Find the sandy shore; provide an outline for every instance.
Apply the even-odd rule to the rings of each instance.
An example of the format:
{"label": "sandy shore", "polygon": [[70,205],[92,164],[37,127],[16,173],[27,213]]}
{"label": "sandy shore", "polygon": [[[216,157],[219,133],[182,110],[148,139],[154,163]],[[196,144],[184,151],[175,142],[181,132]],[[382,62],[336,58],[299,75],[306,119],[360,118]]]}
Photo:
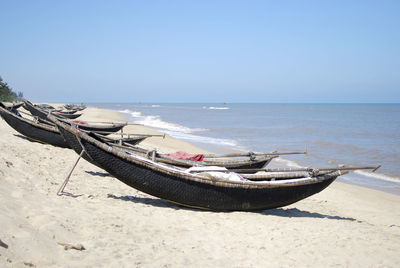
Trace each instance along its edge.
{"label": "sandy shore", "polygon": [[[226,267],[286,267],[293,266],[308,267],[340,266],[353,267],[398,267],[400,260],[400,196],[385,193],[352,185],[335,182],[323,192],[287,207],[259,212],[241,212],[217,213],[184,208],[145,194],[127,186],[100,169],[83,160],[77,166],[66,189],[72,196],[56,196],[57,191],[77,157],[76,153],[69,149],[64,149],[29,141],[8,126],[4,120],[0,120],[0,238],[0,267]],[[147,148],[156,148],[164,153],[182,150],[190,152],[205,152],[191,144],[168,137],[152,137],[142,143]],[[88,108],[80,119],[98,121],[118,121],[126,119],[117,112]],[[130,126],[124,131],[150,134],[159,132],[148,127]],[[86,250],[64,249],[64,244],[83,245]]]}

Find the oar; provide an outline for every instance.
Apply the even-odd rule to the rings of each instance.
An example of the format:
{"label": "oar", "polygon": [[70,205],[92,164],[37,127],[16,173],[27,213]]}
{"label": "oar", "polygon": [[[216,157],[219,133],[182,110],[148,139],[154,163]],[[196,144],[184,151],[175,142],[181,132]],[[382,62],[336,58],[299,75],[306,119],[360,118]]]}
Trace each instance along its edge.
{"label": "oar", "polygon": [[142,134],[134,133],[116,132],[98,131],[92,131],[94,130],[88,131],[80,129],[81,131],[90,133],[103,134],[114,134],[120,136],[129,136],[127,137],[134,136],[152,137],[161,137],[165,138],[165,134]]}
{"label": "oar", "polygon": [[267,168],[255,169],[232,169],[231,171],[238,173],[255,172],[261,171],[268,172],[300,172],[304,171],[308,172],[313,171],[329,171],[340,170],[347,171],[365,169],[372,169],[372,172],[374,172],[382,166],[380,165],[376,166],[371,166],[351,167],[342,167],[322,168],[300,168],[294,169],[288,168],[290,169],[281,168],[265,169]]}
{"label": "oar", "polygon": [[[264,168],[258,169],[230,169],[225,172],[228,172],[245,173],[253,173],[261,171],[268,172],[301,172],[322,171],[334,171],[336,170],[347,171],[365,169],[370,169],[374,172],[382,166],[380,165],[376,166],[372,166],[352,167],[343,167],[321,168],[304,168],[290,169],[280,168],[268,169]],[[208,170],[198,171],[190,171],[194,173],[194,172],[198,173],[199,172],[211,172],[215,171],[219,172],[222,170],[214,170],[210,169],[210,170],[206,169]]]}
{"label": "oar", "polygon": [[103,121],[105,122],[101,121],[88,121],[84,120],[85,123],[92,123],[96,124],[94,123],[105,124],[117,124],[132,125],[136,125],[143,126],[145,125],[137,123],[123,122],[109,122]]}
{"label": "oar", "polygon": [[204,155],[204,157],[209,158],[214,158],[233,157],[250,157],[255,156],[274,155],[282,155],[301,154],[308,154],[308,152],[306,151],[296,151],[292,152],[278,152],[260,153],[255,153],[251,152],[245,153],[236,153],[221,155],[216,155],[212,154],[208,155]]}

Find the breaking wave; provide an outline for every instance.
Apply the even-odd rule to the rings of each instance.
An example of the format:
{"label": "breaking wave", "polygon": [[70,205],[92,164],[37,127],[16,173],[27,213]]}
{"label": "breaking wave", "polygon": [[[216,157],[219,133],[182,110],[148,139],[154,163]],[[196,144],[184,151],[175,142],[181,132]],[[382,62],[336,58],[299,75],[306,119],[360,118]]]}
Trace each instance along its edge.
{"label": "breaking wave", "polygon": [[207,129],[199,128],[190,128],[177,124],[167,122],[162,120],[160,116],[156,115],[152,115],[146,116],[139,112],[127,109],[119,112],[126,113],[132,116],[133,122],[136,123],[155,128],[163,130],[167,130],[176,132],[189,133],[204,131],[208,130]]}
{"label": "breaking wave", "polygon": [[355,170],[354,173],[368,177],[375,179],[383,180],[398,183],[400,183],[400,178],[396,177],[392,177],[384,174],[379,173],[375,173],[363,170]]}

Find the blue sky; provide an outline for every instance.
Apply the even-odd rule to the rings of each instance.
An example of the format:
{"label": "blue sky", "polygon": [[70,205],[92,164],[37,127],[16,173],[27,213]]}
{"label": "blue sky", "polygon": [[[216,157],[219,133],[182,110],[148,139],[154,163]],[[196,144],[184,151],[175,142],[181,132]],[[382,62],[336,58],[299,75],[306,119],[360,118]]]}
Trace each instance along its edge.
{"label": "blue sky", "polygon": [[316,102],[400,102],[400,1],[176,1],[0,1],[2,13],[0,52],[0,75],[16,91],[22,91],[25,97],[33,101],[85,102]]}

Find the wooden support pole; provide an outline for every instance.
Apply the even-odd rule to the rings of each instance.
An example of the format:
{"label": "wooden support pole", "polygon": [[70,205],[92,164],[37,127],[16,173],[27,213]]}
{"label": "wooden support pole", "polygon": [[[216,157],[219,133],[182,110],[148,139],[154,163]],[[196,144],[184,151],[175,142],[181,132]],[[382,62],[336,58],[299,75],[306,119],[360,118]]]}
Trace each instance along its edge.
{"label": "wooden support pole", "polygon": [[64,190],[71,176],[73,171],[77,165],[78,163],[85,151],[83,150],[82,150],[78,158],[68,174],[60,188],[57,193],[58,196],[60,196],[64,194]]}

